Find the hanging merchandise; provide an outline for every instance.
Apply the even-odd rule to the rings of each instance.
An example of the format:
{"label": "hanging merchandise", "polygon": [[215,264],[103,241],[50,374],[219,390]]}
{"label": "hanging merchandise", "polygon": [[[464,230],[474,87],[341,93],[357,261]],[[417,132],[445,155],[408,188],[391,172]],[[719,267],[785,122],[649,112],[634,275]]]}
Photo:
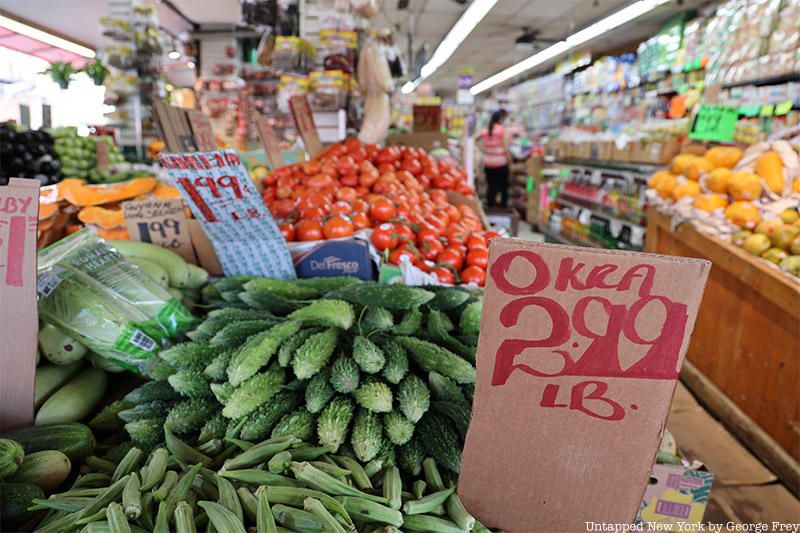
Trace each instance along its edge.
{"label": "hanging merchandise", "polygon": [[275,26],[278,21],[278,4],[277,0],[246,0],[241,3],[241,8],[242,20],[246,25],[258,27],[267,26]]}

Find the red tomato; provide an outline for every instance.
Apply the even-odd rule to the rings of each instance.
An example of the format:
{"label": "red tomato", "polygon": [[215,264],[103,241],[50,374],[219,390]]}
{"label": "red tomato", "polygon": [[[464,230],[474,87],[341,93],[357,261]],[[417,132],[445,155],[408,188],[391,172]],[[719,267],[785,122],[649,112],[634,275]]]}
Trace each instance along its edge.
{"label": "red tomato", "polygon": [[318,207],[309,207],[300,210],[300,218],[306,219],[321,220],[326,214],[326,210],[322,208]]}
{"label": "red tomato", "polygon": [[359,177],[354,174],[349,174],[341,177],[340,180],[341,184],[345,186],[350,188],[355,187],[359,185]]}
{"label": "red tomato", "polygon": [[443,267],[437,267],[432,270],[431,273],[436,276],[440,283],[453,284],[455,283],[455,277],[453,273],[449,268]]}
{"label": "red tomato", "polygon": [[341,200],[336,202],[331,206],[330,210],[330,214],[335,215],[349,215],[352,211],[352,207],[350,203]]}
{"label": "red tomato", "polygon": [[478,267],[484,270],[487,268],[488,262],[488,252],[486,249],[476,248],[469,251],[466,262],[468,266],[472,267],[473,266]]}
{"label": "red tomato", "polygon": [[357,197],[355,189],[349,186],[344,186],[346,187],[341,187],[336,190],[335,195],[336,199],[339,200],[345,201],[350,203],[354,201]]}
{"label": "red tomato", "polygon": [[353,174],[356,170],[356,166],[355,162],[353,158],[349,156],[343,156],[339,158],[336,164],[336,169],[342,174]]}
{"label": "red tomato", "polygon": [[415,244],[416,237],[413,231],[407,225],[400,223],[394,223],[393,225],[395,233],[398,237],[399,242],[406,242],[411,244]]}
{"label": "red tomato", "polygon": [[463,230],[456,227],[450,227],[445,233],[449,245],[458,244],[465,244],[467,240],[467,237]]}
{"label": "red tomato", "polygon": [[429,240],[421,243],[419,248],[423,257],[428,260],[436,260],[437,258],[444,249],[443,244],[437,240]]}
{"label": "red tomato", "polygon": [[297,240],[306,241],[321,240],[323,237],[323,231],[322,226],[318,221],[309,219],[303,219],[298,222],[295,227]]}
{"label": "red tomato", "polygon": [[414,175],[421,174],[423,169],[421,163],[416,159],[404,158],[401,164],[401,169],[409,172]]}
{"label": "red tomato", "polygon": [[352,222],[347,218],[341,215],[337,215],[329,218],[325,223],[323,227],[323,232],[326,238],[331,239],[347,237],[352,236],[354,229]]}
{"label": "red tomato", "polygon": [[373,231],[370,239],[372,244],[377,250],[382,252],[387,249],[394,249],[397,247],[398,241],[393,224],[388,223],[384,223],[373,229]]}
{"label": "red tomato", "polygon": [[294,200],[288,199],[275,200],[270,208],[271,213],[275,216],[281,218],[287,217],[292,214],[295,210],[295,204]]}
{"label": "red tomato", "polygon": [[472,250],[477,248],[484,249],[488,249],[488,244],[486,238],[477,234],[473,233],[469,237],[467,241],[467,249]]}
{"label": "red tomato", "polygon": [[355,213],[352,217],[352,222],[355,229],[358,230],[370,227],[370,222],[368,216],[363,212],[360,211]]}
{"label": "red tomato", "polygon": [[373,186],[377,182],[378,178],[378,174],[366,173],[362,173],[359,177],[359,184],[364,187],[368,188]]}
{"label": "red tomato", "polygon": [[321,166],[320,162],[316,161],[311,161],[306,163],[302,167],[303,173],[308,176],[318,174],[321,170]]}
{"label": "red tomato", "polygon": [[476,266],[469,266],[460,272],[459,276],[463,284],[464,283],[474,283],[480,286],[484,286],[486,273],[485,270]]}
{"label": "red tomato", "polygon": [[409,261],[413,264],[420,262],[420,257],[418,252],[414,249],[401,246],[392,252],[389,257],[389,262],[395,265],[399,265],[403,256],[407,257]]}
{"label": "red tomato", "polygon": [[446,173],[432,179],[432,186],[437,189],[450,190],[454,189],[456,186],[456,182],[451,175]]}
{"label": "red tomato", "polygon": [[500,234],[494,231],[487,231],[485,235],[487,242],[495,238],[500,237]]}
{"label": "red tomato", "polygon": [[427,241],[439,241],[439,233],[432,229],[426,228],[422,228],[417,232],[416,242],[420,247],[423,243]]}
{"label": "red tomato", "polygon": [[439,253],[437,258],[437,262],[443,265],[451,267],[456,270],[460,270],[463,264],[463,260],[462,255],[455,250],[448,248]]}
{"label": "red tomato", "polygon": [[280,226],[280,230],[284,238],[287,242],[291,242],[295,240],[295,228],[293,224],[289,223],[285,223]]}
{"label": "red tomato", "polygon": [[382,199],[377,201],[370,206],[369,214],[372,219],[378,222],[386,222],[396,217],[396,210],[394,205],[387,199]]}

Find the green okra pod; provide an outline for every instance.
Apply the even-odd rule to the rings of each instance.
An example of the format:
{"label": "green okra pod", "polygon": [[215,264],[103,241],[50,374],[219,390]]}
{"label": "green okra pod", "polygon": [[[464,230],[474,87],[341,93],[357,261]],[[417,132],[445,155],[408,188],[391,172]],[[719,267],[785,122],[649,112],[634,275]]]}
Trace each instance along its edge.
{"label": "green okra pod", "polygon": [[172,470],[168,470],[165,474],[162,479],[161,485],[159,486],[157,490],[153,491],[153,495],[156,500],[160,502],[165,500],[176,484],[179,478],[178,473]]}
{"label": "green okra pod", "polygon": [[233,485],[225,478],[221,476],[217,478],[217,485],[219,492],[219,498],[218,503],[226,508],[234,514],[241,521],[243,521],[243,512],[241,503],[238,495]]}
{"label": "green okra pod", "polygon": [[246,519],[250,522],[256,523],[257,518],[257,512],[258,502],[256,497],[250,490],[245,487],[239,487],[236,491],[240,501]]}
{"label": "green okra pod", "polygon": [[272,512],[274,517],[277,522],[290,529],[310,533],[327,533],[330,531],[324,522],[315,515],[311,513],[298,509],[280,504],[272,505]]}
{"label": "green okra pod", "polygon": [[293,462],[291,467],[296,479],[316,489],[330,494],[348,496],[353,496],[368,499],[383,504],[387,503],[386,498],[380,497],[365,493],[330,475],[325,473],[308,463],[301,463]]}
{"label": "green okra pod", "polygon": [[257,533],[277,533],[277,528],[274,517],[271,510],[266,486],[261,486],[256,490],[257,506],[257,512],[256,523]]}
{"label": "green okra pod", "polygon": [[153,529],[153,533],[169,533],[169,528],[168,524],[169,520],[169,516],[166,510],[166,505],[164,501],[161,501],[158,505],[158,509],[155,522]]}
{"label": "green okra pod", "polygon": [[411,515],[405,517],[402,529],[413,532],[438,533],[464,533],[464,530],[454,523],[448,520],[426,515]]}
{"label": "green okra pod", "polygon": [[336,498],[345,509],[351,518],[356,522],[360,521],[365,523],[391,525],[398,527],[402,525],[404,519],[402,513],[389,507],[372,501],[357,497],[347,496],[341,496]]}
{"label": "green okra pod", "polygon": [[427,484],[424,480],[415,480],[412,485],[412,491],[415,499],[419,499],[423,497]]}
{"label": "green okra pod", "polygon": [[336,519],[323,505],[318,499],[308,497],[304,501],[304,510],[309,512],[314,515],[322,521],[329,532],[336,533],[346,533],[345,529],[339,523]]}
{"label": "green okra pod", "polygon": [[122,477],[132,472],[137,468],[144,457],[144,453],[140,448],[132,447],[119,462],[114,471],[112,477],[112,482],[119,480]]}
{"label": "green okra pod", "polygon": [[369,490],[374,489],[369,477],[359,462],[349,457],[341,455],[342,456],[333,456],[334,460],[342,467],[350,471],[353,481],[358,488],[362,490]]}
{"label": "green okra pod", "polygon": [[266,471],[254,469],[243,469],[245,470],[220,471],[218,475],[230,479],[257,486],[262,485],[276,486],[299,487],[300,483],[293,479]]}
{"label": "green okra pod", "polygon": [[269,471],[275,474],[282,474],[288,469],[292,461],[292,455],[290,451],[284,450],[274,455],[268,462],[268,467]]}
{"label": "green okra pod", "polygon": [[163,448],[158,448],[151,453],[149,460],[145,467],[141,482],[141,491],[145,492],[151,489],[161,482],[166,472],[169,455],[168,449]]}
{"label": "green okra pod", "polygon": [[399,469],[393,465],[385,470],[383,484],[383,495],[388,501],[390,508],[397,510],[401,509],[402,501],[402,483]]}
{"label": "green okra pod", "polygon": [[213,502],[201,501],[197,503],[207,514],[210,522],[216,530],[222,533],[247,533],[240,519],[232,512],[222,505]]}
{"label": "green okra pod", "polygon": [[140,484],[138,475],[134,473],[130,475],[122,493],[122,504],[125,515],[129,520],[136,520],[140,516],[142,508],[141,503],[141,499]]}
{"label": "green okra pod", "polygon": [[182,475],[180,479],[165,500],[167,517],[172,516],[177,503],[186,499],[192,487],[192,483],[200,469],[202,468],[202,464],[198,463]]}
{"label": "green okra pod", "polygon": [[466,531],[472,531],[475,526],[476,520],[466,509],[457,494],[454,492],[446,501],[445,506],[448,517],[455,523]]}
{"label": "green okra pod", "polygon": [[430,513],[434,511],[440,506],[444,504],[449,496],[454,493],[455,489],[451,488],[446,490],[435,492],[417,500],[406,501],[402,506],[403,512],[407,515],[413,515]]}
{"label": "green okra pod", "polygon": [[335,450],[333,446],[312,447],[308,446],[301,447],[290,449],[293,460],[298,462],[309,461],[316,459]]}
{"label": "green okra pod", "polygon": [[280,439],[272,442],[266,442],[260,443],[245,451],[224,463],[224,470],[233,470],[244,469],[252,467],[268,461],[276,454],[287,449],[292,445],[299,441],[293,436],[286,436]]}
{"label": "green okra pod", "polygon": [[434,459],[430,458],[423,459],[423,466],[424,476],[428,485],[435,491],[440,491],[446,489]]}
{"label": "green okra pod", "polygon": [[319,491],[307,488],[269,486],[265,488],[269,501],[273,504],[282,504],[295,507],[303,507],[305,498],[310,497],[320,500],[328,510],[341,516],[349,526],[353,527],[353,522],[344,506],[336,499],[329,495]]}
{"label": "green okra pod", "polygon": [[192,506],[186,502],[179,502],[175,508],[174,519],[176,533],[197,533]]}
{"label": "green okra pod", "polygon": [[196,450],[174,435],[168,426],[164,426],[164,432],[167,449],[172,453],[176,460],[184,463],[191,464],[200,463],[204,466],[208,466],[212,463],[212,459],[206,455]]}
{"label": "green okra pod", "polygon": [[111,475],[114,473],[117,467],[117,464],[107,460],[100,458],[96,456],[88,456],[85,461],[86,465],[90,467],[100,471],[106,474]]}
{"label": "green okra pod", "polygon": [[131,533],[131,528],[125,515],[122,505],[115,502],[113,502],[108,505],[105,512],[110,528],[110,533]]}

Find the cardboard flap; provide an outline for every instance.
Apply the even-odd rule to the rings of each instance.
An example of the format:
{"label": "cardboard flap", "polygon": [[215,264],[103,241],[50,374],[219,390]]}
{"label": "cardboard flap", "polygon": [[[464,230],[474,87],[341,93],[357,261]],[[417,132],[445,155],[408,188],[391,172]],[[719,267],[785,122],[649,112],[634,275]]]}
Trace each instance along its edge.
{"label": "cardboard flap", "polygon": [[36,290],[37,282],[37,231],[39,200],[39,180],[12,178],[7,186],[0,186],[0,327],[3,334],[2,347],[0,351],[0,432],[32,424],[34,415],[34,391],[35,361],[38,327],[38,314]]}
{"label": "cardboard flap", "polygon": [[585,531],[586,521],[631,524],[635,518],[644,494],[711,264],[702,260],[544,244],[508,239],[492,239],[477,357],[477,380],[473,413],[462,461],[458,492],[466,507],[485,525],[514,533],[566,531]]}
{"label": "cardboard flap", "polygon": [[256,120],[257,129],[272,170],[287,165],[279,148],[279,142],[274,130],[270,124],[267,116],[259,115]]}
{"label": "cardboard flap", "polygon": [[307,96],[305,95],[297,95],[291,97],[289,103],[294,122],[297,130],[303,140],[306,150],[310,157],[314,157],[321,152],[323,148]]}

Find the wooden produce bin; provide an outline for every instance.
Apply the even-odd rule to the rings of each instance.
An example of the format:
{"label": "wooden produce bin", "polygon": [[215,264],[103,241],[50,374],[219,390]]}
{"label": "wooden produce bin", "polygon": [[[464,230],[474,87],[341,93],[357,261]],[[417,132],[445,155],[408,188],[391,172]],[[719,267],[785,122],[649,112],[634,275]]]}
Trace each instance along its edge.
{"label": "wooden produce bin", "polygon": [[[683,375],[694,374],[686,382],[691,387],[691,381],[708,390],[713,390],[719,397],[709,401],[721,406],[717,414],[741,438],[791,486],[796,479],[800,457],[800,406],[797,389],[800,376],[800,285],[791,277],[729,243],[701,233],[689,224],[683,224],[671,231],[670,218],[652,208],[648,213],[646,251],[655,253],[708,259],[713,263],[708,283],[692,337]],[[738,420],[724,420],[736,415]]]}

